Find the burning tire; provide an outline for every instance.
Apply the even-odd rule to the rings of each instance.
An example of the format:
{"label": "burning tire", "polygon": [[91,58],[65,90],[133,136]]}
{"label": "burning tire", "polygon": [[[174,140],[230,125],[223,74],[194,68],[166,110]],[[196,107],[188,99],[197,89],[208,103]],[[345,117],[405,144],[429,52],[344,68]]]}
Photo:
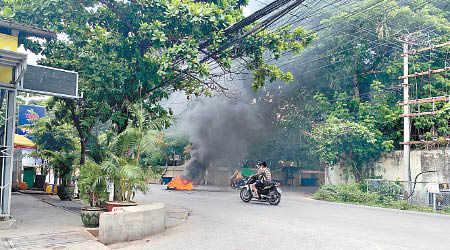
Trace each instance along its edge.
{"label": "burning tire", "polygon": [[246,188],[242,188],[244,189],[241,189],[240,193],[240,197],[244,202],[248,202],[252,199],[252,195],[250,190]]}

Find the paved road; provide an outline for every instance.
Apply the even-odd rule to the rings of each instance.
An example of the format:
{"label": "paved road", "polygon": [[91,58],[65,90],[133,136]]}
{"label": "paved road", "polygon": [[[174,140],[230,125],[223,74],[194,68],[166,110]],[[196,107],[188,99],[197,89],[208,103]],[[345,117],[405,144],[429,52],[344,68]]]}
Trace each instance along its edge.
{"label": "paved road", "polygon": [[450,249],[450,216],[438,215],[333,203],[305,199],[295,192],[284,192],[280,206],[275,206],[255,202],[245,203],[240,200],[238,191],[195,191],[189,192],[164,190],[165,186],[151,185],[151,194],[144,196],[140,195],[135,199],[142,203],[154,201],[160,201],[173,205],[185,207],[191,211],[188,220],[179,226],[167,230],[162,234],[151,237],[145,241],[130,245],[126,249],[156,249],[173,250],[234,249],[238,250],[249,249],[397,249]]}

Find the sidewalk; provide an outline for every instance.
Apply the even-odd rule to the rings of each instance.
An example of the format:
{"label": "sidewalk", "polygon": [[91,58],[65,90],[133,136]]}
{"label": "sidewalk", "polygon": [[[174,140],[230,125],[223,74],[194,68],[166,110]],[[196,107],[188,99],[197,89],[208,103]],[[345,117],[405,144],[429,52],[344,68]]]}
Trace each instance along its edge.
{"label": "sidewalk", "polygon": [[81,209],[87,205],[82,204],[79,200],[65,201],[61,201],[57,195],[39,194],[29,194],[32,196],[43,202],[55,207],[66,210],[66,211],[79,215],[81,215]]}
{"label": "sidewalk", "polygon": [[[12,196],[12,204],[11,206],[12,216],[16,221],[17,228],[8,230],[0,230],[0,250],[15,249],[87,249],[85,250],[109,249],[90,234],[83,225],[80,218],[81,210],[84,205],[75,201],[61,201],[56,195],[30,194],[18,193],[14,192]],[[166,228],[170,228],[175,227],[184,222],[189,215],[189,211],[180,207],[170,206],[166,206]],[[124,246],[133,243],[123,243]],[[116,248],[122,244],[116,244]]]}
{"label": "sidewalk", "polygon": [[[17,228],[13,229],[0,231],[0,250],[9,249],[47,249],[56,247],[59,249],[109,249],[100,243],[86,231],[83,226],[79,215],[46,202],[44,202],[32,195],[17,193],[13,193],[11,209],[13,219],[15,219]],[[51,199],[56,202],[57,197],[46,196],[46,199]]]}

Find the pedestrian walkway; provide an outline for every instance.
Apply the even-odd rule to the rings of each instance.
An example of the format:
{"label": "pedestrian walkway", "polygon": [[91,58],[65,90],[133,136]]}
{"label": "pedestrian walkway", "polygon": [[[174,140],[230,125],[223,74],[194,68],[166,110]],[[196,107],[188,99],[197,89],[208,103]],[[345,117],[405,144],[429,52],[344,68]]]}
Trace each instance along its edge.
{"label": "pedestrian walkway", "polygon": [[[102,244],[86,230],[82,224],[80,216],[81,209],[84,205],[75,201],[62,201],[55,195],[13,193],[11,210],[13,219],[17,220],[16,228],[8,230],[0,230],[0,250],[21,249],[84,249],[88,250],[93,249],[110,249]],[[170,228],[175,227],[184,222],[189,215],[189,211],[185,209],[175,206],[166,206],[166,228]]]}
{"label": "pedestrian walkway", "polygon": [[52,233],[32,235],[19,236],[11,237],[4,237],[0,238],[0,250],[15,249],[31,249],[48,248],[52,248],[57,247],[67,249],[66,247],[75,249],[76,248],[80,249],[80,245],[70,246],[72,244],[88,243],[90,244],[94,243],[95,239],[88,233],[83,231],[75,231],[71,232]]}
{"label": "pedestrian walkway", "polygon": [[38,199],[43,202],[55,207],[60,208],[72,213],[76,214],[81,215],[81,209],[87,205],[82,204],[79,200],[65,201],[61,201],[57,195],[39,194],[30,194],[34,197]]}
{"label": "pedestrian walkway", "polygon": [[[0,230],[0,250],[11,249],[47,249],[51,248],[66,249],[109,249],[100,243],[86,231],[83,226],[79,215],[57,206],[50,204],[32,195],[17,193],[13,193],[11,206],[12,216],[16,221],[16,229]],[[56,203],[57,197],[47,197],[44,199],[54,199]]]}

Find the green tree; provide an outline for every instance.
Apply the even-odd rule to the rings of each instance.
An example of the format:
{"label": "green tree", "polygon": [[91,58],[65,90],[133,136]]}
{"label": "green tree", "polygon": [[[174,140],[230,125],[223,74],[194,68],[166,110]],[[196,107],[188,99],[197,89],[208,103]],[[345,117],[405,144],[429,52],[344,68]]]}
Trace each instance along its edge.
{"label": "green tree", "polygon": [[26,125],[32,128],[30,135],[34,138],[37,148],[33,155],[46,160],[46,164],[45,168],[53,168],[56,174],[60,179],[60,183],[63,186],[67,186],[71,182],[73,171],[76,165],[76,160],[79,154],[79,146],[77,142],[76,133],[70,124],[62,123],[56,123],[56,121],[44,117],[34,122],[34,125]]}
{"label": "green tree", "polygon": [[314,35],[306,33],[302,28],[292,29],[287,27],[261,32],[240,41],[233,46],[222,51],[222,47],[245,32],[249,27],[228,35],[224,30],[243,18],[241,7],[246,3],[242,1],[167,1],[163,0],[151,1],[135,0],[131,1],[101,0],[78,1],[74,0],[59,0],[53,1],[41,0],[19,1],[2,1],[1,17],[13,19],[64,34],[64,39],[39,42],[26,38],[20,38],[26,47],[37,53],[45,55],[42,64],[80,72],[80,91],[84,93],[84,98],[79,100],[58,100],[64,104],[61,114],[68,116],[67,120],[71,120],[79,133],[82,154],[81,163],[85,161],[86,146],[91,130],[97,119],[104,121],[111,120],[117,133],[124,132],[130,120],[124,102],[134,103],[141,102],[147,111],[155,118],[167,116],[169,112],[156,103],[173,91],[182,90],[188,95],[209,95],[213,92],[224,92],[228,90],[217,81],[228,74],[240,73],[234,71],[232,62],[242,58],[243,69],[253,72],[252,87],[258,88],[268,81],[281,80],[292,81],[292,76],[289,72],[285,73],[275,66],[267,63],[265,57],[267,52],[277,59],[282,53],[289,52],[298,53],[314,39]]}
{"label": "green tree", "polygon": [[76,133],[73,128],[70,124],[63,123],[61,124],[55,123],[55,120],[45,117],[36,121],[31,125],[24,125],[24,127],[31,128],[30,136],[34,138],[34,142],[36,143],[37,147],[37,151],[43,152],[46,151],[74,151],[78,147],[77,142]]}
{"label": "green tree", "polygon": [[108,200],[108,194],[107,175],[102,167],[93,161],[89,161],[80,167],[80,172],[78,186],[80,199],[85,203],[90,205],[92,207],[104,207],[104,202]]}
{"label": "green tree", "polygon": [[135,104],[133,105],[129,104],[129,109],[133,117],[125,131],[118,134],[103,138],[103,144],[107,145],[104,159],[101,164],[102,169],[107,173],[109,180],[114,183],[114,197],[120,199],[120,201],[130,201],[134,196],[136,191],[140,191],[146,193],[148,190],[147,178],[154,177],[158,177],[152,170],[151,166],[143,166],[141,158],[144,154],[149,154],[161,141],[162,135],[154,129],[160,129],[161,123],[166,122],[161,118],[152,121],[141,105]]}
{"label": "green tree", "polygon": [[189,139],[185,136],[176,132],[171,131],[163,134],[161,142],[155,147],[151,151],[144,155],[142,160],[148,165],[154,166],[158,166],[165,165],[166,160],[173,158],[174,152],[182,157],[182,160],[185,160],[183,153],[185,149],[189,142]]}
{"label": "green tree", "polygon": [[[322,19],[319,26],[313,25],[318,30],[317,39],[304,53],[291,60],[282,62],[278,65],[285,70],[292,70],[294,77],[294,84],[286,86],[282,85],[275,89],[269,87],[260,97],[268,108],[263,114],[263,119],[269,122],[275,121],[274,130],[281,134],[278,138],[294,137],[289,144],[296,143],[297,150],[292,152],[291,159],[300,156],[305,165],[316,165],[319,158],[322,163],[334,164],[340,160],[343,167],[347,166],[350,173],[359,177],[364,176],[363,169],[370,170],[373,161],[383,152],[399,148],[403,132],[402,120],[399,116],[403,109],[396,103],[402,99],[398,78],[402,73],[402,44],[395,39],[408,32],[414,32],[419,43],[428,40],[428,34],[433,44],[438,44],[449,40],[450,29],[448,1],[439,0],[430,2],[421,0],[407,1],[380,1],[366,0],[352,3],[341,9],[322,9],[319,14]],[[448,94],[449,79],[448,74],[437,74],[430,77],[411,79],[411,99],[443,95]],[[430,138],[448,135],[448,113],[443,112],[437,116],[421,117],[413,118],[412,133],[417,136],[431,130]],[[444,67],[450,48],[441,48],[430,53],[410,55],[410,74],[417,72]],[[421,111],[431,111],[433,104],[425,104],[420,106]],[[418,111],[418,106],[412,106],[412,112]],[[276,157],[282,160],[282,153],[277,153]],[[442,103],[435,106],[436,110],[442,107]],[[271,151],[261,150],[263,155]],[[281,144],[289,140],[276,141]]]}

